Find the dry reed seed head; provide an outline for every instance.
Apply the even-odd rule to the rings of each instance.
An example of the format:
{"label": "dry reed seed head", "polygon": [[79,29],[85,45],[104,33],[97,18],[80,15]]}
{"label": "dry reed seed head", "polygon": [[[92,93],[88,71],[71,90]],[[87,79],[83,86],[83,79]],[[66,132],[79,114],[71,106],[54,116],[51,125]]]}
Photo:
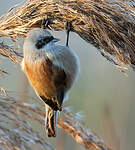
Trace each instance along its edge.
{"label": "dry reed seed head", "polygon": [[[32,145],[36,146],[38,143],[38,146],[49,150],[53,150],[53,148],[47,141],[47,140],[40,136],[40,134],[32,128],[31,122],[25,120],[24,119],[24,118],[28,118],[33,121],[32,122],[33,123],[37,123],[40,125],[44,125],[44,121],[45,113],[41,111],[39,107],[33,104],[32,105],[27,103],[21,102],[11,97],[6,96],[5,98],[1,97],[0,98],[0,113],[2,117],[0,119],[1,122],[0,127],[0,131],[1,135],[0,139],[1,141],[0,146],[4,148],[6,147],[11,149],[11,148],[15,146],[18,148],[24,148],[24,150],[29,149],[30,149]],[[63,112],[64,118],[65,119],[59,118],[57,123],[59,127],[60,127],[65,130],[68,134],[74,138],[74,140],[86,148],[90,149],[99,150],[110,150],[101,138],[101,137],[97,136],[95,133],[84,128],[77,120],[73,122],[72,120],[75,120],[75,118],[72,118],[72,112],[70,112],[70,115]],[[5,144],[7,145],[3,145],[3,142],[7,143]]]}
{"label": "dry reed seed head", "polygon": [[[54,148],[52,146],[47,140],[40,136],[40,134],[32,128],[32,124],[27,120],[27,121],[23,119],[26,117],[33,121],[33,122],[37,121],[39,125],[40,124],[43,124],[40,114],[39,117],[35,117],[35,115],[31,115],[35,113],[35,112],[39,112],[39,108],[35,107],[32,105],[24,103],[17,103],[20,101],[13,99],[15,98],[8,97],[8,96],[4,98],[1,95],[0,100],[0,116],[1,114],[0,122],[1,120],[0,129],[0,148],[6,150],[4,149],[8,149],[19,150],[23,148],[24,150],[31,149],[33,145],[36,148],[42,149],[43,148],[49,150],[54,150]],[[25,112],[24,110],[25,108]]]}
{"label": "dry reed seed head", "polygon": [[35,27],[41,27],[41,20],[44,18],[50,17],[54,19],[54,24],[50,25],[51,28],[55,30],[61,30],[65,28],[64,23],[67,21],[72,21],[72,26],[73,24],[74,29],[73,31],[80,35],[81,38],[90,43],[99,49],[99,50],[103,55],[105,57],[113,63],[120,65],[125,65],[129,66],[134,67],[135,63],[135,51],[134,53],[135,45],[134,41],[135,37],[135,23],[134,19],[135,17],[134,8],[133,4],[129,2],[125,4],[125,1],[99,1],[93,0],[75,0],[69,1],[71,0],[57,1],[48,0],[46,1],[37,0],[35,1],[27,1],[24,5],[11,9],[7,14],[2,16],[0,22],[0,36],[12,36],[13,38],[20,37],[26,37],[26,32]]}

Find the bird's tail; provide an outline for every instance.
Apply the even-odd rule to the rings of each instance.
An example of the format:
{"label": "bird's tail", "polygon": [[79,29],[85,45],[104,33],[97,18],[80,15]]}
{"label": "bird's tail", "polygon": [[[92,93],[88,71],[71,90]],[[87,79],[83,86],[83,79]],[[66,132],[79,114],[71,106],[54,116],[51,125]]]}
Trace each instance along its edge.
{"label": "bird's tail", "polygon": [[46,104],[45,103],[46,109],[46,116],[45,123],[46,133],[48,137],[56,137],[57,131],[57,111],[53,110],[51,107]]}

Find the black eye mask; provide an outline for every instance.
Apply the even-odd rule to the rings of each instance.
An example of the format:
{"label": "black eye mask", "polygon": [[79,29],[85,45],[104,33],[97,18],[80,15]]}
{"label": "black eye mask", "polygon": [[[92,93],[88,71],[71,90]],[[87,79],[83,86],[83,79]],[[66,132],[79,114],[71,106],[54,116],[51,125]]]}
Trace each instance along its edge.
{"label": "black eye mask", "polygon": [[44,47],[42,46],[44,46],[54,39],[54,37],[52,36],[47,36],[43,38],[41,38],[38,40],[37,41],[35,45],[37,49],[40,49]]}

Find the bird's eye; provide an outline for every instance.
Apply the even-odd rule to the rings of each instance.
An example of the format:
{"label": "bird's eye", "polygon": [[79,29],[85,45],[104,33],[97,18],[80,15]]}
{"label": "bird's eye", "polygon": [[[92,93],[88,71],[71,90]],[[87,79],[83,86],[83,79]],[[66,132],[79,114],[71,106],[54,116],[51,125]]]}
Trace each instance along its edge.
{"label": "bird's eye", "polygon": [[47,36],[45,37],[43,39],[43,37],[39,39],[35,45],[37,49],[40,49],[44,47],[42,46],[44,46],[54,39],[54,37],[52,36]]}
{"label": "bird's eye", "polygon": [[47,36],[42,40],[46,43],[48,43],[54,39],[54,37],[52,36]]}

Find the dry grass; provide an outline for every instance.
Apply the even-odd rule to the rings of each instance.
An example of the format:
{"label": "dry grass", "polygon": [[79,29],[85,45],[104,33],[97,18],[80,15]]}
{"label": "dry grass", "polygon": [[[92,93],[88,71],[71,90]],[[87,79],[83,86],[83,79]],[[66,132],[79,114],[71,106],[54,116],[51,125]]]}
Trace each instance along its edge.
{"label": "dry grass", "polygon": [[28,0],[24,5],[20,6],[16,6],[12,8],[5,15],[1,16],[0,25],[0,36],[10,36],[13,40],[17,37],[25,37],[27,32],[31,28],[36,27],[40,27],[41,23],[41,19],[48,17],[53,18],[54,22],[51,26],[52,29],[57,30],[64,30],[64,25],[66,21],[71,21],[73,25],[73,32],[76,32],[82,38],[86,41],[97,47],[101,54],[106,58],[117,66],[121,65],[124,66],[130,66],[134,68],[135,62],[135,41],[134,43],[135,35],[135,8],[134,6],[135,2],[131,1],[127,4],[122,1],[118,0],[114,1],[104,0],[62,0],[64,1],[58,0],[33,0],[35,1]]}
{"label": "dry grass", "polygon": [[[31,118],[34,122],[35,118],[33,117],[32,116],[32,111],[28,111],[28,108],[25,106],[27,109],[27,111],[26,112],[23,108],[25,107],[20,107],[24,105],[22,104],[18,104],[16,100],[12,98],[7,97],[5,98],[0,97],[0,149],[3,150],[28,150],[38,149],[54,150],[54,149],[48,141],[40,136],[41,135],[32,128],[32,124],[28,121],[26,121],[26,117],[28,118],[32,117]],[[40,124],[43,122],[41,118],[40,123]],[[36,113],[36,107],[33,111],[35,110]],[[25,121],[24,119],[25,117]]]}
{"label": "dry grass", "polygon": [[[32,149],[33,145],[37,144],[41,147],[43,147],[48,150],[52,150],[54,149],[45,138],[42,138],[39,133],[35,131],[32,127],[33,125],[31,124],[36,124],[44,126],[44,124],[45,112],[41,111],[37,106],[26,103],[20,102],[11,97],[6,97],[4,98],[0,97],[0,123],[1,121],[0,128],[0,147],[4,149],[3,150],[7,149],[14,150],[19,150],[23,148],[24,146],[24,150],[28,149]],[[57,123],[59,128],[61,128],[71,136],[72,136],[75,141],[83,146],[87,149],[94,150],[111,150],[104,142],[102,139],[93,132],[84,128],[79,122],[77,119],[76,114],[74,116],[71,112],[70,109],[66,108],[64,108],[63,114],[62,112],[63,117],[59,118]]]}

